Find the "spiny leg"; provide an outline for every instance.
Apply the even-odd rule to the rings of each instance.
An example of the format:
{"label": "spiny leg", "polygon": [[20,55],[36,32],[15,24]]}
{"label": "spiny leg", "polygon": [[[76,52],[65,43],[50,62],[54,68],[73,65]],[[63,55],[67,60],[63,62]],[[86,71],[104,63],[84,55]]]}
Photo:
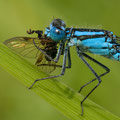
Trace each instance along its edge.
{"label": "spiny leg", "polygon": [[[100,66],[107,71],[99,75],[99,77],[105,76],[106,74],[110,72],[110,69],[98,61],[88,55],[84,53],[82,53],[83,56],[89,59],[94,62]],[[79,91],[78,92],[80,93],[84,87],[96,80],[98,79],[96,78],[93,79],[81,87]]]}
{"label": "spiny leg", "polygon": [[[58,68],[62,68],[62,65],[56,64],[58,65],[54,64],[39,64],[36,66],[40,67],[41,66],[45,66],[52,67],[50,66]],[[67,69],[71,68],[71,59],[72,58],[68,57],[68,66],[66,66]]]}
{"label": "spiny leg", "polygon": [[81,114],[82,116],[84,112],[83,109],[83,103],[94,90],[98,87],[101,82],[101,80],[99,76],[98,75],[94,70],[88,63],[81,54],[78,54],[78,55],[87,66],[92,72],[94,74],[98,81],[98,84],[89,92],[81,102],[81,106],[82,110]]}
{"label": "spiny leg", "polygon": [[71,68],[71,57],[70,50],[70,46],[68,49],[68,68]]}
{"label": "spiny leg", "polygon": [[[71,69],[71,59],[70,52],[70,48],[68,46],[68,54],[67,52],[68,60],[68,66],[65,67],[69,69],[70,67]],[[36,66],[52,66],[60,68],[62,68],[62,65],[50,64],[39,64]]]}
{"label": "spiny leg", "polygon": [[62,52],[63,49],[64,51],[64,44],[65,43],[61,42],[59,47],[58,50],[56,57],[55,62],[58,62],[61,54]]}
{"label": "spiny leg", "polygon": [[34,33],[38,34],[38,38],[41,38],[43,33],[43,31],[39,30],[32,30],[31,29],[27,30],[28,35],[29,34],[33,34]]}
{"label": "spiny leg", "polygon": [[[62,68],[62,65],[56,64],[39,64],[36,66],[46,66],[58,68]],[[68,66],[66,66],[67,69],[71,68],[71,59],[70,52],[70,48],[68,46],[68,56],[67,54],[68,58]]]}
{"label": "spiny leg", "polygon": [[62,70],[60,74],[55,76],[51,76],[44,78],[35,80],[31,86],[28,88],[31,89],[36,82],[39,81],[48,79],[60,77],[60,76],[64,75],[66,67],[66,62],[68,50],[68,46],[66,46],[64,53],[63,63],[62,68]]}

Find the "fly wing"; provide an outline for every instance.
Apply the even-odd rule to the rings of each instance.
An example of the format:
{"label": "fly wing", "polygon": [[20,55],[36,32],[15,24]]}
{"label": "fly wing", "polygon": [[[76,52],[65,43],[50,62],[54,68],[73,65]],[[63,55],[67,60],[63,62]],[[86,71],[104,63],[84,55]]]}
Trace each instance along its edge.
{"label": "fly wing", "polygon": [[46,60],[46,56],[42,53],[41,52],[35,64],[36,65],[41,68],[43,72],[50,73],[54,71],[56,69],[57,65],[54,61],[48,61]]}
{"label": "fly wing", "polygon": [[[46,38],[42,38],[38,39],[40,38],[23,37],[15,37],[10,39],[9,39],[4,42],[4,44],[8,46],[11,49],[24,57],[27,58],[35,59],[36,60],[35,65],[39,66],[39,68],[43,71],[47,73],[49,73],[55,70],[56,68],[56,63],[53,61],[51,61],[47,60],[47,56],[38,49],[36,47],[37,46],[39,48],[45,51],[46,45],[45,43],[49,40],[44,39]],[[33,41],[34,39],[35,44],[37,45],[35,46],[33,42]]]}
{"label": "fly wing", "polygon": [[11,49],[18,53],[24,57],[37,59],[37,58],[39,55],[39,50],[35,47],[33,43],[33,39],[35,39],[35,41],[36,45],[42,49],[46,48],[44,47],[46,46],[41,44],[41,40],[36,38],[26,37],[15,37],[10,39],[9,39],[4,42],[5,46],[6,45]]}

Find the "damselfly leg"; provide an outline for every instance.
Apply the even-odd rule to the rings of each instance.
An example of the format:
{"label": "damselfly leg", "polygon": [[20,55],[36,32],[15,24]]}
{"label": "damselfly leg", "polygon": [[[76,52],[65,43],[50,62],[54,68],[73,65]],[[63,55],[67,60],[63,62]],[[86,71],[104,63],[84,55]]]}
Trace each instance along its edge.
{"label": "damselfly leg", "polygon": [[93,91],[100,85],[101,81],[100,77],[99,76],[90,65],[85,59],[81,53],[79,51],[79,47],[77,47],[77,51],[78,55],[81,59],[87,66],[92,72],[95,76],[98,81],[98,84],[89,92],[81,102],[81,106],[82,110],[81,114],[82,116],[84,112],[83,108],[83,104],[84,102]]}
{"label": "damselfly leg", "polygon": [[70,51],[70,47],[68,47],[68,68],[71,68],[71,58]]}
{"label": "damselfly leg", "polygon": [[29,88],[30,90],[32,88],[37,81],[46,80],[47,79],[56,78],[61,76],[64,75],[66,67],[66,63],[68,52],[68,45],[66,45],[64,52],[63,63],[61,73],[59,75],[51,76],[44,78],[40,79],[36,79],[33,83]]}
{"label": "damselfly leg", "polygon": [[26,31],[28,34],[33,34],[34,33],[38,34],[38,38],[41,38],[43,33],[43,31],[41,30],[32,30],[30,29]]}
{"label": "damselfly leg", "polygon": [[[82,53],[83,56],[89,59],[94,62],[100,66],[104,69],[105,69],[106,72],[103,73],[98,76],[100,77],[104,76],[110,72],[110,69],[98,61],[88,55],[84,53]],[[79,91],[78,92],[80,93],[84,87],[88,85],[94,81],[98,79],[96,78],[93,79],[81,87]]]}

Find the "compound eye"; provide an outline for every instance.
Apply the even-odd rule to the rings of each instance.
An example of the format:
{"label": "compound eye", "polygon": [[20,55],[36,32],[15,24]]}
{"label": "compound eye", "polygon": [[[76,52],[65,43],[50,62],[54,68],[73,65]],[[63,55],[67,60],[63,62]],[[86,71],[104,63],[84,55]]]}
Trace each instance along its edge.
{"label": "compound eye", "polygon": [[58,34],[60,34],[60,32],[57,28],[55,32]]}

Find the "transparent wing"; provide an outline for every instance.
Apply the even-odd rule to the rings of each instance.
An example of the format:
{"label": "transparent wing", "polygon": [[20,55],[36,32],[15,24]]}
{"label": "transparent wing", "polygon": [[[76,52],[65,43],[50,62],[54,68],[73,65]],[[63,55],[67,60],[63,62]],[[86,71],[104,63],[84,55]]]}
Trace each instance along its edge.
{"label": "transparent wing", "polygon": [[39,55],[39,50],[37,49],[36,48],[33,43],[33,39],[35,39],[35,41],[36,45],[42,49],[46,48],[45,47],[45,45],[42,45],[41,42],[43,39],[41,39],[41,40],[37,38],[25,37],[16,37],[9,39],[4,42],[5,46],[6,45],[11,49],[23,56],[29,58],[35,58],[36,59]]}
{"label": "transparent wing", "polygon": [[48,42],[52,42],[51,41],[44,38],[39,39],[39,38],[23,37],[15,37],[10,39],[9,39],[4,42],[4,44],[8,46],[11,49],[21,55],[27,58],[31,58],[36,60],[35,65],[39,66],[39,68],[43,71],[47,73],[49,73],[53,71],[57,68],[62,68],[53,61],[48,60],[46,56],[39,50],[37,49],[33,43],[33,39],[34,41],[37,46],[38,47],[43,50],[45,51],[46,47],[46,43]]}

